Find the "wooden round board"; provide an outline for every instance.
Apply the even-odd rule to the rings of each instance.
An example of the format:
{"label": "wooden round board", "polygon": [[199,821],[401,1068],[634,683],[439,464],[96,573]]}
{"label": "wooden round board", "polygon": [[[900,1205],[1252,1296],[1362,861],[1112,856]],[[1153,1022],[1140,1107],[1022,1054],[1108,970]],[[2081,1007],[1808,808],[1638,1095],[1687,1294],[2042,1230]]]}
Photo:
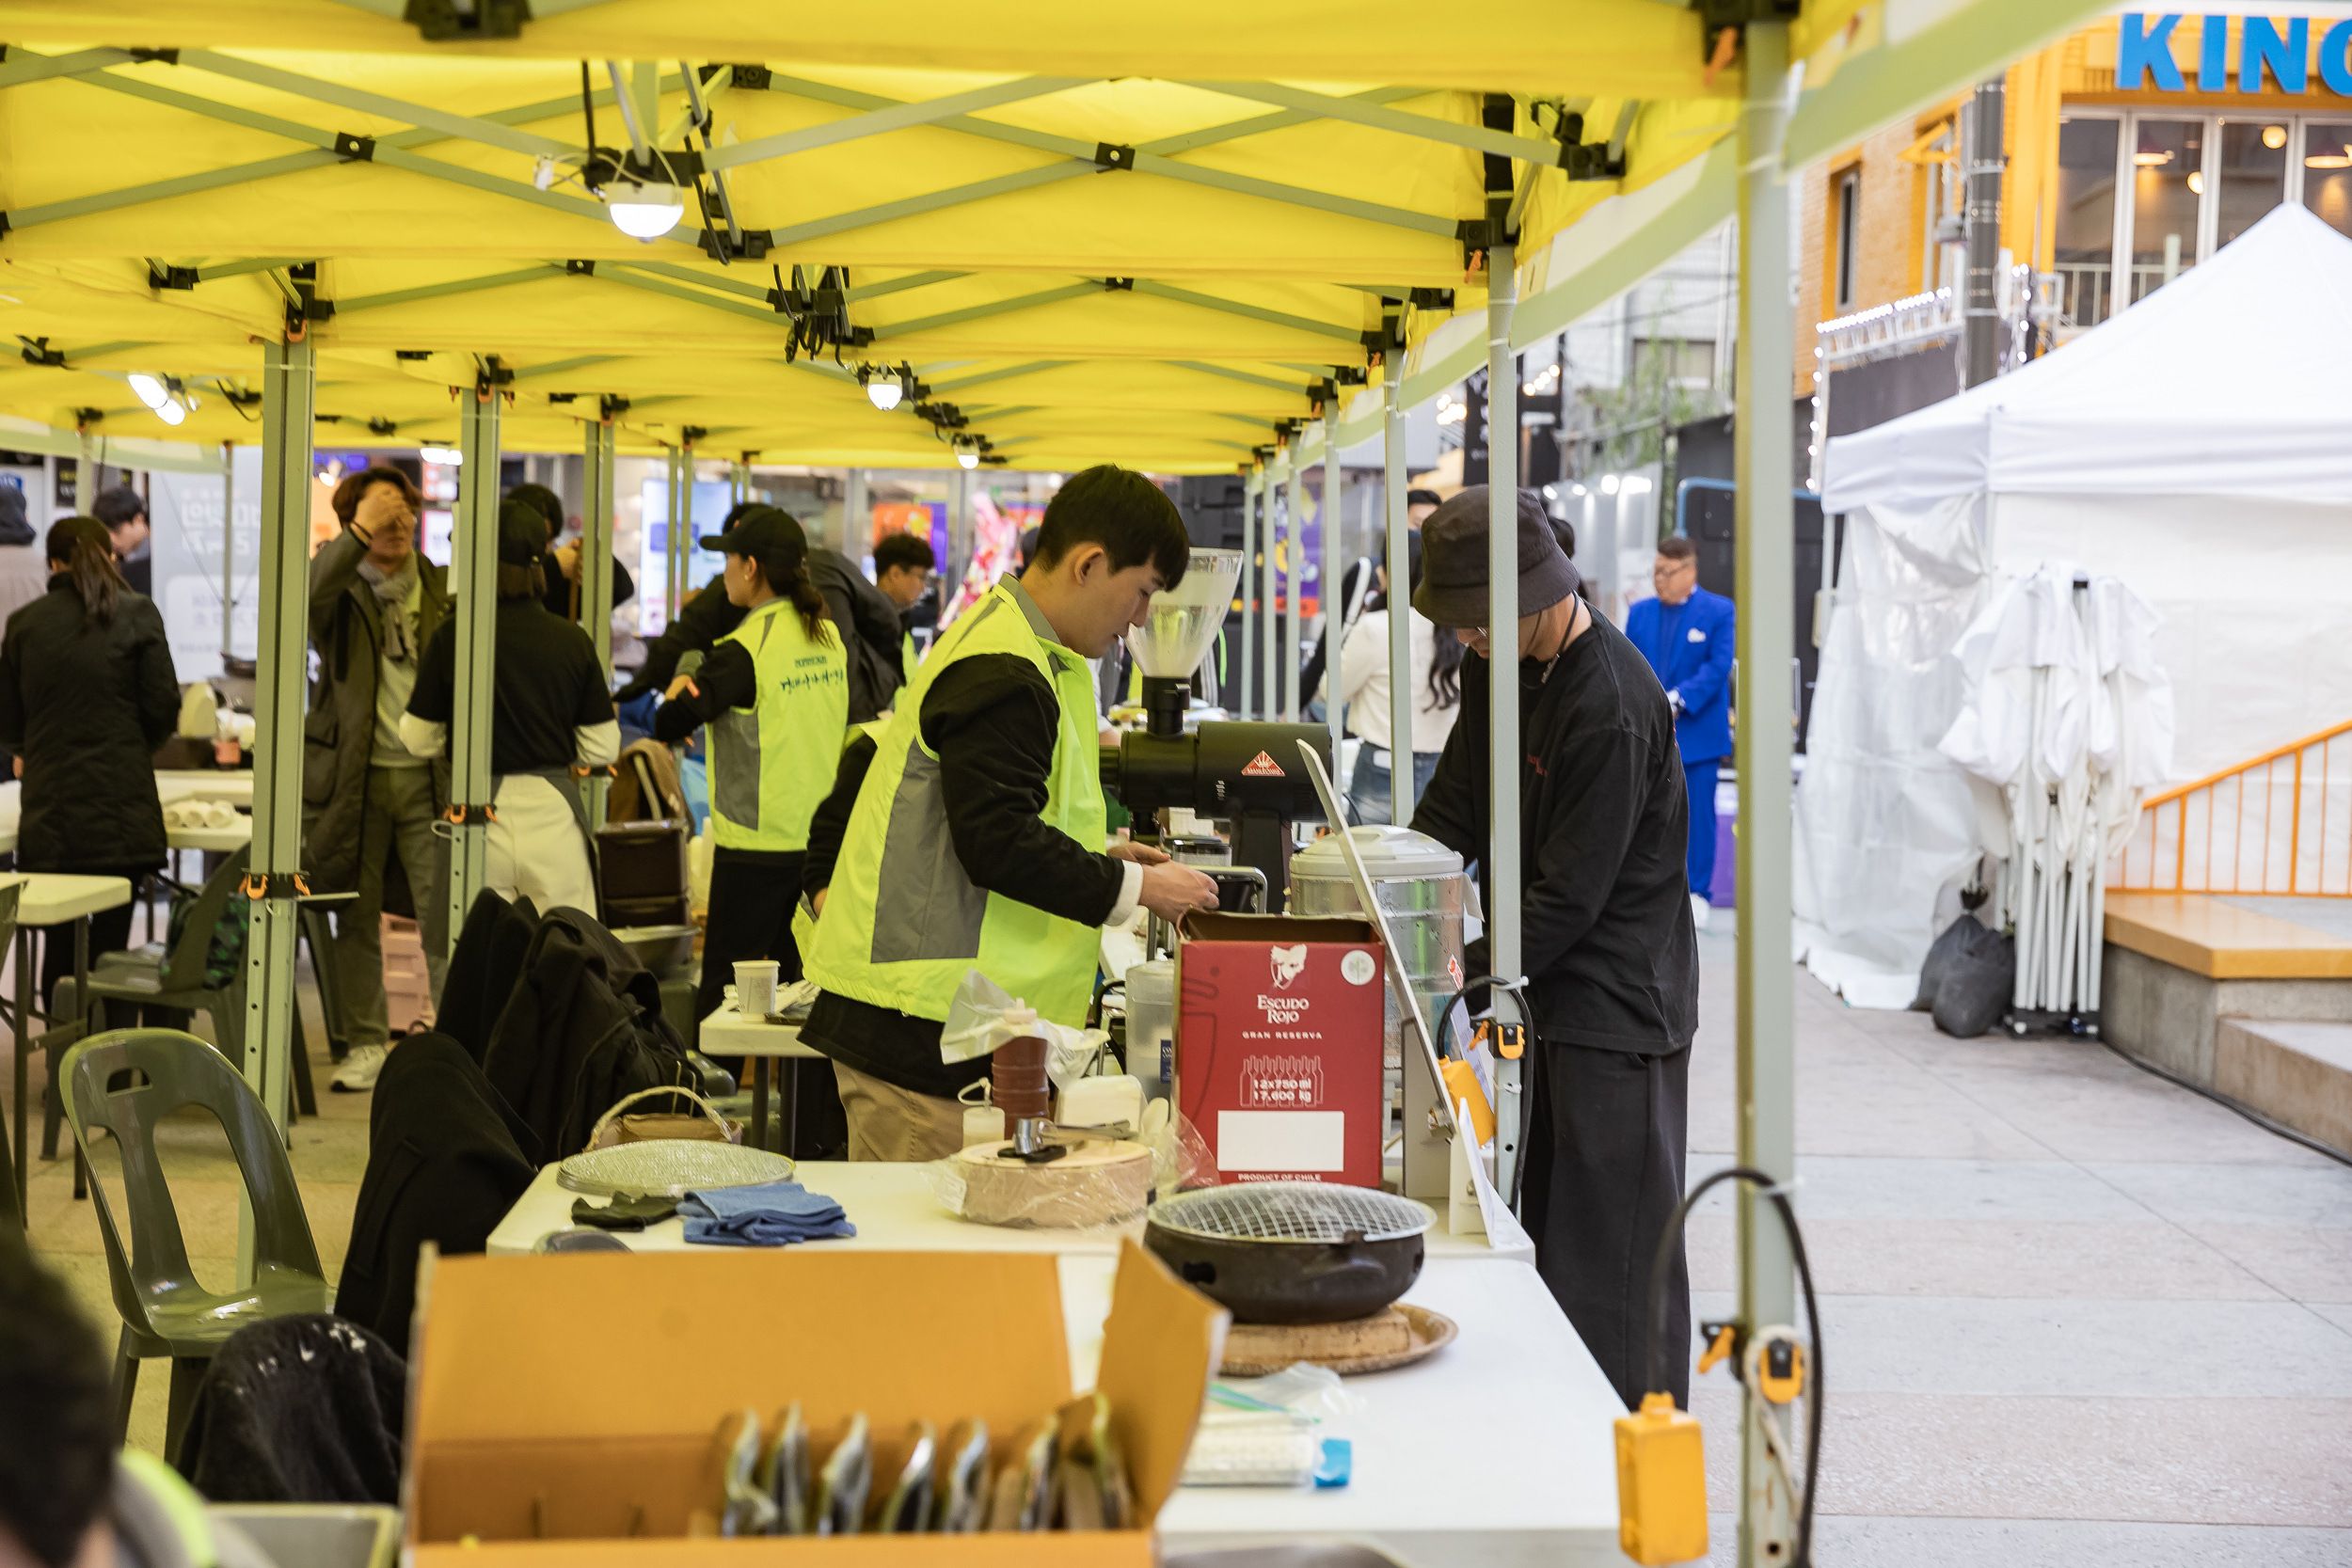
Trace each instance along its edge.
{"label": "wooden round board", "polygon": [[[1327,1367],[1344,1376],[1380,1371],[1418,1362],[1452,1341],[1459,1331],[1452,1319],[1427,1308],[1408,1304],[1397,1304],[1365,1323],[1391,1314],[1403,1320],[1409,1336],[1405,1348],[1359,1354],[1332,1354],[1327,1337],[1318,1345],[1314,1330],[1343,1325],[1301,1325],[1295,1329],[1279,1325],[1236,1324],[1229,1337],[1218,1374],[1227,1377],[1268,1376],[1302,1360]],[[1241,1334],[1244,1343],[1236,1347],[1232,1335]]]}
{"label": "wooden round board", "polygon": [[981,1223],[1041,1228],[1079,1228],[1123,1222],[1143,1212],[1152,1176],[1152,1153],[1148,1148],[1128,1142],[1090,1141],[1076,1145],[1061,1159],[1036,1164],[999,1156],[1010,1145],[1001,1142],[976,1145],[959,1151],[952,1164],[965,1184],[960,1205],[952,1205],[962,1217]]}

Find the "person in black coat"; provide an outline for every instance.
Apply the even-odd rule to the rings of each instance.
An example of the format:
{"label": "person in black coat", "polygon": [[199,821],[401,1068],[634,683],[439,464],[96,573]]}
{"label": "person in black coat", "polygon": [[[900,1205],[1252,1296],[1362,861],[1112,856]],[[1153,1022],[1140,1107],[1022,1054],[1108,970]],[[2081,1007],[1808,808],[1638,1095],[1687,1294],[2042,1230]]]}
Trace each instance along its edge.
{"label": "person in black coat", "polygon": [[[548,518],[548,533],[546,555],[553,569],[547,572],[543,599],[548,610],[567,622],[580,620],[579,596],[582,591],[580,559],[584,541],[581,537],[560,543],[569,522],[561,499],[548,487],[532,482],[509,488],[502,499],[525,504]],[[612,604],[615,609],[634,597],[636,589],[633,577],[618,555],[612,556]]]}
{"label": "person in black coat", "polygon": [[[153,602],[125,586],[106,527],[94,519],[75,515],[57,522],[47,534],[46,552],[53,573],[46,595],[11,614],[0,641],[0,745],[15,754],[23,787],[16,866],[23,871],[142,878],[165,866],[168,847],[152,763],[153,752],[176,729],[180,695],[164,624]],[[127,947],[133,909],[127,904],[90,917],[90,956]],[[70,928],[56,927],[44,951],[41,978],[44,1001],[73,963]]]}

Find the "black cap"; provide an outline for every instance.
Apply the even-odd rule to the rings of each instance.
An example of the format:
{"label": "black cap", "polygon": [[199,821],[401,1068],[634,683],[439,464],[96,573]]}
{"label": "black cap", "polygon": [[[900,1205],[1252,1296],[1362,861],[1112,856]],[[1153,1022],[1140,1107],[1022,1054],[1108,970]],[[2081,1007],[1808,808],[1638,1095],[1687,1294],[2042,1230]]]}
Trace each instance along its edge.
{"label": "black cap", "polygon": [[[1488,626],[1491,620],[1488,583],[1489,489],[1482,484],[1457,492],[1424,521],[1420,531],[1423,551],[1422,581],[1412,595],[1412,608],[1438,626],[1453,627]],[[1554,535],[1540,497],[1524,489],[1517,493],[1518,611],[1522,617],[1549,609],[1575,594],[1580,579]]]}
{"label": "black cap", "polygon": [[700,548],[751,558],[758,563],[771,587],[780,587],[797,574],[808,552],[807,537],[800,523],[788,514],[773,506],[756,506],[742,512],[723,533],[702,536],[698,541]]}
{"label": "black cap", "polygon": [[1442,504],[1443,499],[1437,491],[1424,488],[1414,488],[1408,490],[1406,499],[1408,506],[1419,505],[1438,506]]}

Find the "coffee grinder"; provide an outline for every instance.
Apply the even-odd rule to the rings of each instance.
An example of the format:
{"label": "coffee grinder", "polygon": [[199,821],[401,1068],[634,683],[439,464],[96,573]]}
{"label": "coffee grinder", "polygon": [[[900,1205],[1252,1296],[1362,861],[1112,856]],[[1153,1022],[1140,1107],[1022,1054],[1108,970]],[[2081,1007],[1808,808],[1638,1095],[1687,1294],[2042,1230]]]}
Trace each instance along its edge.
{"label": "coffee grinder", "polygon": [[1127,631],[1128,646],[1141,673],[1147,729],[1126,733],[1119,748],[1103,752],[1103,783],[1141,823],[1171,809],[1228,822],[1234,866],[1255,868],[1265,879],[1265,913],[1282,911],[1295,822],[1324,820],[1324,807],[1299,762],[1298,744],[1308,742],[1331,766],[1329,729],[1322,725],[1207,721],[1188,730],[1185,723],[1193,679],[1225,621],[1244,562],[1240,551],[1194,549],[1180,587],[1152,595],[1144,626]]}

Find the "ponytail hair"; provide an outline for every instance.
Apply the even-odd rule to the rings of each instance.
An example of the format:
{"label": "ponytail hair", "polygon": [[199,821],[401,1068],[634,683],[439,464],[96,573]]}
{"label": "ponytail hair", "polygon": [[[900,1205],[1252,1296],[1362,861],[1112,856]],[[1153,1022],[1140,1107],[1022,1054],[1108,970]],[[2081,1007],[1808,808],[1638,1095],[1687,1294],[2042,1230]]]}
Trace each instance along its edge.
{"label": "ponytail hair", "polygon": [[812,641],[822,644],[834,637],[830,610],[814,583],[804,556],[794,568],[787,582],[770,584],[790,601],[802,623],[805,634]]}
{"label": "ponytail hair", "polygon": [[116,562],[110,531],[97,519],[76,515],[60,520],[50,528],[44,548],[53,573],[66,572],[82,600],[87,619],[101,626],[110,625],[121,596],[130,591]]}

